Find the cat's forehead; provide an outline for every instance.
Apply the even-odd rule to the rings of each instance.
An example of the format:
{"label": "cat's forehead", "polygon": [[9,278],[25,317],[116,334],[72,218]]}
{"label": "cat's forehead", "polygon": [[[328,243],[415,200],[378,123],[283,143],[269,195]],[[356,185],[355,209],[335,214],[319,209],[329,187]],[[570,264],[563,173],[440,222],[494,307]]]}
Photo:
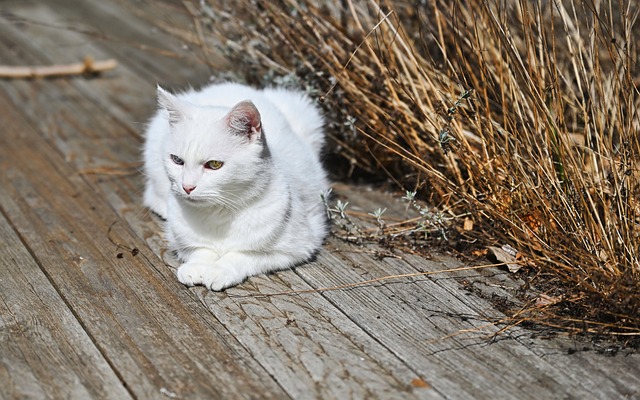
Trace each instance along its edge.
{"label": "cat's forehead", "polygon": [[177,152],[181,153],[183,157],[200,161],[218,157],[216,158],[222,159],[229,156],[238,146],[240,142],[239,138],[235,135],[231,135],[228,131],[227,124],[225,119],[228,109],[210,107],[207,109],[199,109],[192,117],[185,120],[175,128],[169,145]]}
{"label": "cat's forehead", "polygon": [[212,105],[199,105],[193,107],[191,111],[194,115],[193,114],[194,119],[204,120],[207,119],[215,119],[220,120],[229,112],[230,108]]}

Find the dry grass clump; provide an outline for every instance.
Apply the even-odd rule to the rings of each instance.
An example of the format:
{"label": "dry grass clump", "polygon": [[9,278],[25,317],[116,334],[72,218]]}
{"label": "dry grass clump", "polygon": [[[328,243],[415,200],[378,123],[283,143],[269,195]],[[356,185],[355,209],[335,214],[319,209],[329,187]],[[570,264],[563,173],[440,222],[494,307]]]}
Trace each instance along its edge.
{"label": "dry grass clump", "polygon": [[405,2],[401,0],[357,2],[346,0],[308,2],[292,1],[212,0],[191,4],[203,48],[218,46],[232,62],[236,71],[255,83],[297,83],[321,100],[330,116],[333,151],[358,170],[385,175],[451,215],[465,214],[474,220],[474,235],[518,249],[545,278],[547,295],[555,299],[548,307],[533,307],[526,317],[572,330],[640,334],[640,91],[640,69],[637,52],[640,30],[635,24],[640,8],[631,1],[572,0],[548,2],[482,0]]}

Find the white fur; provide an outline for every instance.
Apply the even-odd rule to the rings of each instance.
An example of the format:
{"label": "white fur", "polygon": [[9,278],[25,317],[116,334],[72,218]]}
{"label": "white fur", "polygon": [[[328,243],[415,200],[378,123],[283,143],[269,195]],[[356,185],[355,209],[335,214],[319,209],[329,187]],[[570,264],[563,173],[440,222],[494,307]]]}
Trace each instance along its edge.
{"label": "white fur", "polygon": [[[328,188],[327,176],[320,163],[319,154],[324,142],[322,117],[306,96],[296,92],[280,89],[256,90],[243,85],[229,83],[216,85],[174,96],[158,87],[159,111],[151,121],[146,133],[144,157],[147,182],[144,198],[144,204],[166,220],[166,239],[182,263],[177,272],[178,280],[187,286],[204,285],[213,290],[220,290],[239,283],[249,276],[290,267],[306,261],[318,250],[327,232],[326,218],[320,195]],[[203,168],[210,159],[224,162],[220,169],[214,170]],[[182,159],[185,165],[178,165],[171,160],[172,153]],[[183,187],[196,186],[188,195]],[[255,116],[256,107],[261,119],[256,123]],[[256,106],[247,103],[237,104],[248,99]]]}

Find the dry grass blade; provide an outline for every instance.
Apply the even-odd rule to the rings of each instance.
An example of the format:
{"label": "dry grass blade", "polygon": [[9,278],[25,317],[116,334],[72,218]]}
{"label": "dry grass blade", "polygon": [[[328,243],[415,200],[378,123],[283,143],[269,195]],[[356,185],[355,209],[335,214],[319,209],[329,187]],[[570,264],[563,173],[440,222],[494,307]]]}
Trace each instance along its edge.
{"label": "dry grass blade", "polygon": [[488,268],[493,268],[504,265],[504,263],[499,263],[497,264],[490,264],[456,268],[433,271],[420,272],[386,276],[352,283],[328,287],[324,287],[304,290],[294,290],[274,293],[270,293],[245,295],[229,295],[232,297],[267,297],[297,294],[304,294],[325,292],[365,286],[390,280],[395,280],[405,278],[410,278],[447,273],[481,269]]}
{"label": "dry grass blade", "polygon": [[591,325],[585,331],[627,332],[640,330],[640,108],[638,49],[640,30],[636,25],[640,9],[633,1],[563,0],[551,3],[522,1],[472,0],[464,3],[435,0],[413,4],[393,0],[378,2],[280,0],[275,2],[238,0],[231,9],[220,0],[211,0],[195,4],[225,13],[201,12],[202,27],[210,27],[207,46],[220,48],[250,83],[298,86],[317,98],[323,97],[333,143],[331,151],[344,159],[338,169],[386,175],[405,188],[419,191],[423,199],[459,215],[472,215],[477,238],[511,244],[535,262],[542,275],[555,278],[553,289],[568,299],[550,307],[558,312],[538,313],[532,318],[573,331],[575,318]]}

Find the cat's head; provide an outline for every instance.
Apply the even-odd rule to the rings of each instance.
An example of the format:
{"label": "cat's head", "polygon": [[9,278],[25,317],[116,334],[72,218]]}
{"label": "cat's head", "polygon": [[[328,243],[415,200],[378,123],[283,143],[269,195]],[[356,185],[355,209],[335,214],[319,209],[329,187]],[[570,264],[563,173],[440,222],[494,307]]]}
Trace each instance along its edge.
{"label": "cat's head", "polygon": [[183,99],[177,97],[158,87],[158,103],[165,112],[170,124],[170,133],[164,147],[164,166],[171,182],[171,190],[178,197],[195,205],[221,205],[231,209],[236,209],[266,184],[269,155],[263,133],[260,113],[251,101],[243,101],[230,108],[196,106]]}

